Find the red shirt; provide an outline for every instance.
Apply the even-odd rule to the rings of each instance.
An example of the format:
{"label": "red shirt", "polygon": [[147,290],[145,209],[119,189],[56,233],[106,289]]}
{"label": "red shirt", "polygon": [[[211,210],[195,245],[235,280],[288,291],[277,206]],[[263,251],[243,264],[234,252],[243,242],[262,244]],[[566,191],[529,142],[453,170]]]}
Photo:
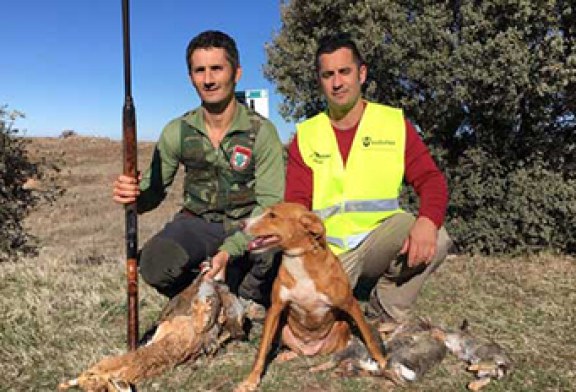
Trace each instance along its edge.
{"label": "red shirt", "polygon": [[[414,188],[419,198],[420,203],[418,216],[424,216],[429,218],[439,227],[443,225],[448,201],[448,191],[446,181],[433,160],[428,150],[410,121],[405,120],[406,128],[406,135],[404,180]],[[285,201],[301,203],[310,210],[312,206],[313,178],[313,172],[304,162],[299,150],[297,136],[295,136],[289,147],[285,196]],[[334,129],[342,159],[345,166],[358,127],[357,123],[353,128],[345,130]]]}

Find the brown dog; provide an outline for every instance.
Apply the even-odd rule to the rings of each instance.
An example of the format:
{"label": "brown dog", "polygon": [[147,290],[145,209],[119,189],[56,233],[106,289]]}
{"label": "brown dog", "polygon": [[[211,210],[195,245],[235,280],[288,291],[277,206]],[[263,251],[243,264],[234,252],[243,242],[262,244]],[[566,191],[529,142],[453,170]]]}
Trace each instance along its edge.
{"label": "brown dog", "polygon": [[333,353],[345,348],[351,340],[351,332],[347,319],[347,314],[354,320],[365,342],[370,354],[378,363],[381,369],[386,369],[386,360],[381,352],[379,342],[364,319],[362,311],[357,301],[354,297],[347,277],[340,262],[327,246],[324,226],[318,217],[299,204],[281,203],[269,208],[260,216],[247,220],[244,231],[256,238],[250,244],[251,250],[256,251],[279,247],[283,252],[283,259],[271,292],[271,305],[267,313],[263,330],[263,335],[253,368],[247,379],[236,388],[236,392],[252,391],[257,387],[264,369],[266,357],[277,330],[283,312],[286,311],[286,325],[282,326],[281,337],[282,341],[294,354],[308,356]]}

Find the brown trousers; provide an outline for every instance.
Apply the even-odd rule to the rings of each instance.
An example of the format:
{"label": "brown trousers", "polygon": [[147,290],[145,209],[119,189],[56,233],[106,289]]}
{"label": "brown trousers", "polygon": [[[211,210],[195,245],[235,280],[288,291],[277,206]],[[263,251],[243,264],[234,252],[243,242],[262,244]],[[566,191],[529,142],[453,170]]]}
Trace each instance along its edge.
{"label": "brown trousers", "polygon": [[415,301],[425,281],[438,267],[446,257],[452,242],[443,226],[439,231],[437,242],[437,250],[432,262],[428,265],[422,264],[413,268],[408,267],[406,255],[398,255],[403,243],[416,219],[411,213],[399,213],[383,221],[359,246],[354,249],[339,255],[344,268],[349,277],[352,288],[358,285],[373,286],[371,296],[375,295],[383,309],[398,322],[408,318],[410,308]]}

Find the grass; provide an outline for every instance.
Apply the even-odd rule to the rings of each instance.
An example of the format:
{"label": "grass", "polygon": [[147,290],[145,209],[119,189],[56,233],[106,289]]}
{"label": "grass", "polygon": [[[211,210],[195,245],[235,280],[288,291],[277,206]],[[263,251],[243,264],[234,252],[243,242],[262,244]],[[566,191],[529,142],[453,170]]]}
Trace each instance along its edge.
{"label": "grass", "polygon": [[[103,356],[119,353],[126,349],[123,210],[111,201],[110,185],[121,168],[121,148],[119,143],[105,139],[73,137],[64,139],[35,139],[30,150],[34,156],[63,151],[65,164],[59,179],[68,192],[53,206],[42,205],[26,220],[26,226],[39,238],[41,246],[39,257],[0,265],[0,391],[54,391],[58,383],[77,374]],[[477,335],[492,338],[505,347],[514,361],[513,371],[507,378],[489,385],[486,391],[571,391],[576,383],[576,260],[563,256],[542,255],[536,256],[498,259],[457,257],[446,261],[426,286],[417,303],[416,312],[446,326],[457,326],[466,318]],[[260,337],[252,336],[248,342],[234,342],[218,357],[184,365],[140,385],[139,391],[228,391],[248,373]],[[334,377],[329,373],[311,374],[306,370],[312,365],[320,363],[326,358],[305,358],[286,363],[271,362],[262,385],[261,391],[357,391],[387,390],[387,385],[376,379],[345,379]],[[433,370],[420,382],[397,390],[418,391],[462,391],[470,378],[461,362],[448,356],[441,365]],[[139,219],[141,243],[160,228],[178,208],[181,176],[162,207]],[[151,324],[166,301],[144,284],[140,284],[140,307],[141,331]],[[152,152],[152,144],[142,144],[140,150],[141,168]]]}

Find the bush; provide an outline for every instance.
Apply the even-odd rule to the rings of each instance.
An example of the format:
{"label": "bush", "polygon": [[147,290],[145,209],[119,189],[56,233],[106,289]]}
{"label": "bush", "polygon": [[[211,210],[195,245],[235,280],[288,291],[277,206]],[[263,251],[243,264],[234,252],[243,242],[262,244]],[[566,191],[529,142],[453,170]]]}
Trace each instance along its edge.
{"label": "bush", "polygon": [[[42,201],[52,201],[63,192],[58,186],[54,185],[40,192],[35,187],[30,185],[33,180],[39,180],[50,175],[50,171],[45,163],[37,163],[31,162],[26,152],[27,141],[17,136],[18,130],[13,127],[15,120],[24,117],[22,113],[16,111],[8,112],[6,106],[0,106],[0,261],[14,260],[16,256],[34,254],[36,250],[32,236],[26,232],[22,225],[23,219],[33,207]],[[57,170],[57,166],[51,162],[50,166],[51,170]]]}
{"label": "bush", "polygon": [[526,162],[522,162],[511,165],[500,161],[489,153],[480,149],[469,149],[461,159],[460,165],[451,169],[449,175],[452,193],[447,222],[447,228],[461,250],[470,253],[495,254],[510,254],[550,250],[572,254],[576,252],[576,180],[563,177],[562,173],[551,170],[542,157],[537,156]]}

